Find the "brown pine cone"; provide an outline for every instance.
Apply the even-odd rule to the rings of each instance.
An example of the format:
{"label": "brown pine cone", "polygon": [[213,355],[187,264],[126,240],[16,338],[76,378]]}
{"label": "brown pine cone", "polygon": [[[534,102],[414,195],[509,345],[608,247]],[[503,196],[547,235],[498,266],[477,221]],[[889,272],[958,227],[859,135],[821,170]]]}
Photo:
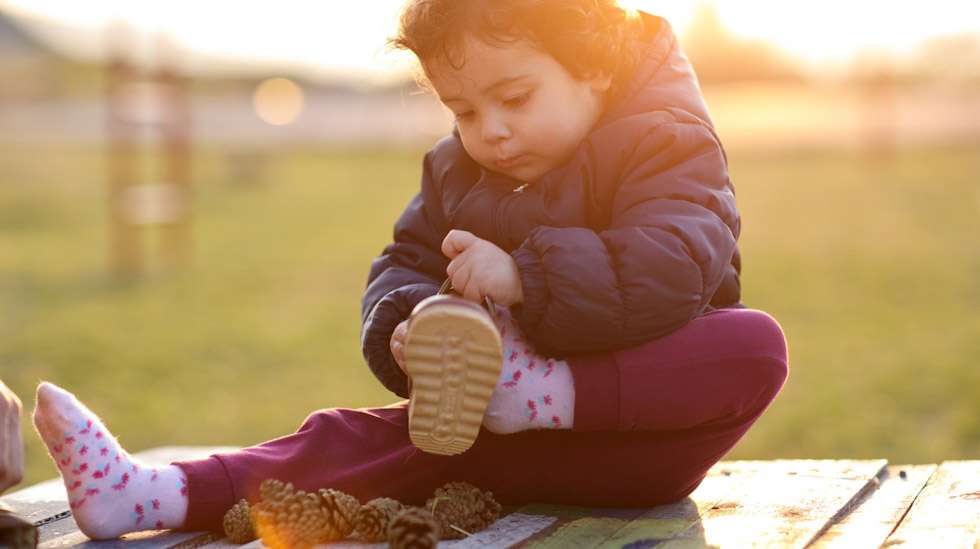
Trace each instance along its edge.
{"label": "brown pine cone", "polygon": [[461,530],[470,534],[483,530],[498,519],[501,509],[500,504],[495,501],[491,492],[484,492],[471,484],[464,482],[451,482],[436,490],[434,497],[429,499],[426,504],[426,509],[430,511],[439,524],[443,539],[460,539],[467,536]]}
{"label": "brown pine cone", "polygon": [[332,489],[320,489],[318,493],[320,504],[340,539],[347,537],[353,531],[356,516],[361,506],[359,501],[354,497],[340,491]]}
{"label": "brown pine cone", "polygon": [[250,516],[250,509],[248,503],[244,498],[227,511],[223,519],[223,527],[226,535],[232,543],[241,544],[251,542],[257,538]]}
{"label": "brown pine cone", "polygon": [[394,517],[388,527],[387,539],[392,549],[430,549],[436,547],[440,538],[440,526],[429,511],[418,507],[406,507]]}
{"label": "brown pine cone", "polygon": [[270,478],[265,480],[261,483],[259,488],[261,501],[268,502],[278,501],[295,490],[291,483],[287,484],[279,480]]}
{"label": "brown pine cone", "polygon": [[358,538],[368,542],[381,542],[386,539],[388,526],[396,514],[402,509],[402,505],[396,500],[389,498],[376,498],[361,506],[356,515],[354,529]]}
{"label": "brown pine cone", "polygon": [[280,549],[307,548],[317,544],[340,540],[344,537],[332,523],[328,512],[321,504],[321,496],[300,490],[295,490],[292,484],[284,484],[278,481],[268,480],[262,483],[260,489],[263,499],[253,507],[252,516],[256,532],[266,546],[272,549]]}

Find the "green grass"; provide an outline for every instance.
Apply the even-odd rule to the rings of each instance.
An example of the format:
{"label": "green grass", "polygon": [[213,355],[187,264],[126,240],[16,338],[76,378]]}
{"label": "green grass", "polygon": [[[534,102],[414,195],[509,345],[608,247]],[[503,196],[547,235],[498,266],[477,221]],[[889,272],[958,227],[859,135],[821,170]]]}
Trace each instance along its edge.
{"label": "green grass", "polygon": [[[249,445],[293,431],[308,413],[322,407],[383,405],[397,400],[377,383],[364,364],[359,349],[359,305],[369,263],[390,238],[392,223],[419,183],[421,150],[286,150],[258,153],[253,159],[209,149],[195,153],[194,263],[170,273],[153,260],[143,280],[122,283],[109,276],[103,158],[96,149],[20,147],[0,149],[0,376],[32,407],[34,385],[43,378],[66,386],[98,412],[131,451],[168,444]],[[906,150],[889,159],[869,158],[845,150],[767,154],[733,151],[731,165],[743,218],[744,302],[774,315],[786,330],[791,352],[791,378],[778,399],[728,458],[888,458],[894,463],[978,457],[980,450],[980,240],[980,149]],[[56,475],[25,416],[27,484]],[[147,231],[146,244],[155,251],[154,233]]]}

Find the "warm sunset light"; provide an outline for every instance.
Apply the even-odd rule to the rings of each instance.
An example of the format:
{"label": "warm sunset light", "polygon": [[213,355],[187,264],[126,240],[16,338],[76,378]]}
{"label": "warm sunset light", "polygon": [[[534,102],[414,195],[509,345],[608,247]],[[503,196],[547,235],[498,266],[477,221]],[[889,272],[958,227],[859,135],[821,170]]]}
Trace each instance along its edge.
{"label": "warm sunset light", "polygon": [[811,61],[838,61],[866,49],[904,53],[925,39],[939,34],[971,31],[980,33],[980,4],[941,0],[930,3],[928,10],[913,4],[904,5],[880,0],[860,2],[848,2],[844,0],[829,0],[817,3],[801,3],[766,0],[744,0],[737,2],[694,0],[678,2],[664,2],[656,0],[620,0],[621,5],[664,15],[679,29],[685,28],[699,8],[710,6],[717,10],[723,24],[732,32],[745,38],[761,39],[804,59]]}
{"label": "warm sunset light", "polygon": [[[274,10],[262,3],[200,2],[179,1],[164,3],[144,1],[95,0],[81,3],[64,0],[0,0],[0,6],[29,19],[43,32],[81,55],[100,56],[103,30],[113,21],[124,21],[143,33],[165,33],[187,51],[207,57],[208,62],[286,63],[319,74],[377,78],[407,70],[408,56],[386,51],[385,40],[394,30],[402,0],[378,0],[345,7],[341,18],[333,5],[286,0],[276,3]],[[840,62],[866,51],[906,54],[926,39],[943,34],[980,31],[980,4],[946,0],[934,0],[926,10],[917,4],[901,4],[879,0],[856,3],[838,0],[804,4],[762,0],[727,2],[704,0],[619,0],[624,6],[664,15],[682,35],[701,8],[715,8],[725,29],[740,37],[763,40],[807,62],[816,64]]]}
{"label": "warm sunset light", "polygon": [[293,81],[283,78],[272,78],[264,81],[257,86],[253,96],[253,104],[257,115],[264,121],[272,125],[285,125],[294,121],[302,111],[304,103],[304,97],[302,89]]}
{"label": "warm sunset light", "polygon": [[0,549],[12,538],[26,547],[140,546],[251,547],[375,546],[412,547],[474,546],[911,547],[980,549],[980,5],[980,1],[787,0],[275,0],[0,0]]}

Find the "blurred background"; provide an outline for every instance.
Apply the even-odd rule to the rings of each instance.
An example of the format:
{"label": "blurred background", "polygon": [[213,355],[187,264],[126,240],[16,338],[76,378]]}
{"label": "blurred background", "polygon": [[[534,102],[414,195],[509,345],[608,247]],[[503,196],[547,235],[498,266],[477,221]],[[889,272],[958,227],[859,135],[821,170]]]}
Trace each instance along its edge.
{"label": "blurred background", "polygon": [[[397,400],[370,375],[359,350],[360,298],[370,262],[390,239],[393,221],[418,188],[422,154],[451,127],[451,118],[430,95],[416,91],[409,56],[384,50],[385,38],[395,31],[399,0],[374,0],[343,7],[290,0],[268,3],[28,0],[0,0],[0,375],[32,409],[34,385],[41,379],[64,385],[97,411],[131,451],[164,445],[249,445],[294,431],[309,412],[322,407],[383,405]],[[727,148],[742,215],[743,295],[746,305],[768,311],[782,323],[790,345],[791,375],[780,397],[727,458],[887,458],[893,463],[925,463],[980,455],[980,5],[949,0],[918,4],[832,0],[816,3],[623,0],[623,4],[668,17],[695,65],[717,129]],[[28,484],[56,475],[26,417]]]}

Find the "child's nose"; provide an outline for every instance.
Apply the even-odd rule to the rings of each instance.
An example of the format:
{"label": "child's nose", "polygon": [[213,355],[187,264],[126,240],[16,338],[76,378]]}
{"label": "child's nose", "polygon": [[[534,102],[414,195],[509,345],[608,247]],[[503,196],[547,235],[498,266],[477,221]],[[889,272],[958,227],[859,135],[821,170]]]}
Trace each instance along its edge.
{"label": "child's nose", "polygon": [[502,117],[487,117],[484,121],[482,128],[483,138],[487,143],[494,144],[498,142],[509,138],[511,134],[509,127],[506,122]]}

